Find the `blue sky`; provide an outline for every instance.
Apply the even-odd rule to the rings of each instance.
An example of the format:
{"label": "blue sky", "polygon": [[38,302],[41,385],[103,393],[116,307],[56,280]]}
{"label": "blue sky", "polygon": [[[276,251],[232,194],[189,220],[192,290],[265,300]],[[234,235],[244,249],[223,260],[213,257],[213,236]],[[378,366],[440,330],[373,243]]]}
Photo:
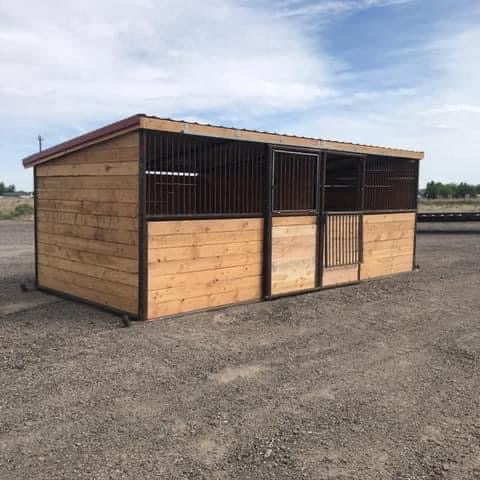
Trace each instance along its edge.
{"label": "blue sky", "polygon": [[480,2],[476,0],[263,0],[141,0],[134,2],[123,0],[44,2],[0,0],[0,131],[1,159],[0,181],[31,189],[31,170],[23,171],[20,158],[36,151],[39,132],[49,146],[134,113],[142,112],[159,116],[387,146],[424,150],[427,156],[421,167],[421,180],[480,182],[480,53]]}

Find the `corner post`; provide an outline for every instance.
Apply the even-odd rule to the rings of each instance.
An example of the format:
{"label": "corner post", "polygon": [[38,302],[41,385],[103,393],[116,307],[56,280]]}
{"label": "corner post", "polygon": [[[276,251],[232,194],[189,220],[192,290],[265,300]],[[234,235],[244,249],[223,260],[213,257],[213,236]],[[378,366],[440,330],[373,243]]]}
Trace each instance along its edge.
{"label": "corner post", "polygon": [[325,237],[325,228],[326,224],[324,210],[325,212],[325,192],[326,170],[326,152],[319,152],[317,163],[316,194],[317,235],[316,244],[316,268],[315,287],[317,288],[322,286],[323,280]]}
{"label": "corner post", "polygon": [[413,243],[413,259],[412,270],[417,269],[416,256],[417,229],[418,207],[418,203],[419,181],[419,174],[420,160],[417,160],[416,169],[416,178],[415,201],[415,216],[414,229],[413,236],[414,234]]}
{"label": "corner post", "polygon": [[34,283],[36,289],[38,289],[39,284],[38,277],[38,240],[37,236],[38,228],[38,204],[37,199],[38,193],[37,170],[37,166],[34,166],[33,169],[34,182],[33,183],[33,190],[34,212],[34,272],[35,276]]}
{"label": "corner post", "polygon": [[272,222],[272,207],[273,185],[273,149],[271,145],[267,145],[265,151],[264,176],[264,212],[263,265],[263,295],[264,299],[270,299],[272,295]]}
{"label": "corner post", "polygon": [[145,185],[146,181],[145,177],[146,167],[146,131],[143,129],[139,129],[139,176],[138,215],[138,231],[139,239],[138,243],[139,247],[138,258],[139,262],[138,273],[138,316],[139,320],[147,320],[148,310],[148,237],[146,215],[146,190]]}

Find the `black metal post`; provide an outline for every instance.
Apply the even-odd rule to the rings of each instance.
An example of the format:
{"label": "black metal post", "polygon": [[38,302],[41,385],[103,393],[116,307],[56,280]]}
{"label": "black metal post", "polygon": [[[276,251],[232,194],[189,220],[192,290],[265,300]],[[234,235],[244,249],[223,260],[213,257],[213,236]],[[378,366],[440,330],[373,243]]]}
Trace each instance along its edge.
{"label": "black metal post", "polygon": [[139,260],[138,276],[139,274],[138,303],[138,318],[141,320],[147,320],[148,304],[148,238],[146,214],[146,190],[145,186],[146,180],[146,150],[147,134],[145,130],[141,129],[139,131],[139,183],[138,214],[139,252],[138,256]]}
{"label": "black metal post", "polygon": [[322,286],[323,280],[324,259],[325,237],[326,230],[325,211],[325,193],[326,171],[326,152],[321,151],[318,160],[317,185],[318,196],[317,205],[317,241],[316,264],[316,273],[315,286],[318,287]]}
{"label": "black metal post", "polygon": [[263,257],[263,295],[266,300],[272,297],[272,280],[271,276],[272,272],[272,208],[273,186],[273,149],[271,145],[267,145],[265,151],[264,172],[264,234]]}
{"label": "black metal post", "polygon": [[38,288],[39,283],[38,280],[38,241],[37,237],[38,225],[38,204],[37,199],[38,193],[37,168],[35,165],[33,168],[33,174],[34,178],[33,187],[34,212],[34,268],[35,278],[34,282],[35,288]]}
{"label": "black metal post", "polygon": [[413,261],[412,268],[414,271],[417,267],[416,258],[416,250],[417,230],[418,208],[418,202],[419,180],[419,170],[420,162],[421,161],[417,160],[416,171],[416,180],[415,203],[415,216],[414,233],[413,256]]}

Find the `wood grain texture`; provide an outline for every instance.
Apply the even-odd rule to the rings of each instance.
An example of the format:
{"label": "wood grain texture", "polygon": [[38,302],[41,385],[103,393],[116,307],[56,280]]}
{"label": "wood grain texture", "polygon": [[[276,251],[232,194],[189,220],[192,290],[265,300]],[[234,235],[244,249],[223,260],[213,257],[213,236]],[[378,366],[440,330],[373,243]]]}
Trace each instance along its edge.
{"label": "wood grain texture", "polygon": [[316,256],[316,216],[298,216],[296,217],[274,217],[272,221],[272,294],[279,294],[314,288],[315,284]]}
{"label": "wood grain texture", "polygon": [[39,285],[110,307],[136,314],[138,310],[138,161],[138,133],[134,132],[60,157],[44,165],[37,166],[37,225]]}
{"label": "wood grain texture", "polygon": [[348,266],[333,267],[324,269],[323,274],[322,286],[330,286],[355,282],[358,280],[358,265],[346,265]]}
{"label": "wood grain texture", "polygon": [[223,219],[221,220],[195,220],[148,222],[148,318],[150,319],[249,300],[261,299],[262,286],[263,219]]}
{"label": "wood grain texture", "polygon": [[363,219],[363,262],[361,266],[361,279],[366,279],[413,270],[413,263],[415,225],[415,213],[400,213],[398,214],[377,214],[365,215]]}
{"label": "wood grain texture", "polygon": [[355,144],[344,142],[292,136],[263,132],[245,130],[216,126],[199,124],[149,117],[142,117],[140,123],[140,127],[155,130],[173,132],[232,139],[275,144],[280,145],[315,148],[339,151],[395,157],[409,158],[418,160],[424,157],[423,152],[419,152],[395,148],[388,148],[376,146]]}

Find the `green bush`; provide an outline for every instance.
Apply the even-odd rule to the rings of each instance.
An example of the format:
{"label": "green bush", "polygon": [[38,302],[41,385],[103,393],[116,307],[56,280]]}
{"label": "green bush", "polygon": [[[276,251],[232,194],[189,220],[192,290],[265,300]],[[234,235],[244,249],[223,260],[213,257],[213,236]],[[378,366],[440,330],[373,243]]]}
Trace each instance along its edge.
{"label": "green bush", "polygon": [[30,205],[26,204],[20,204],[15,207],[12,211],[0,211],[0,220],[11,220],[20,217],[32,215],[35,209]]}
{"label": "green bush", "polygon": [[25,204],[21,204],[16,206],[13,212],[13,216],[16,217],[21,216],[32,215],[34,211],[33,207],[31,205]]}

